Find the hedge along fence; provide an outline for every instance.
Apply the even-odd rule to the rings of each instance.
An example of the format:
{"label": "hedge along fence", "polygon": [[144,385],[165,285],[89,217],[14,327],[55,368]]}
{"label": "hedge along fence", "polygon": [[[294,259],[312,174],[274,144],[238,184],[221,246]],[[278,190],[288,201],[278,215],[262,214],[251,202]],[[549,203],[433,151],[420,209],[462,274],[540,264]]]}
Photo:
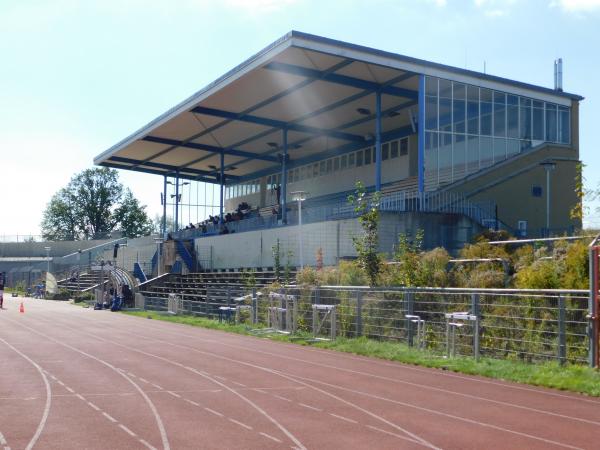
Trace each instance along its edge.
{"label": "hedge along fence", "polygon": [[[422,320],[423,330],[422,346],[436,352],[442,353],[447,351],[448,322],[457,323],[455,340],[456,353],[462,355],[480,355],[496,358],[524,360],[530,362],[554,359],[562,362],[586,363],[589,349],[588,328],[588,291],[582,290],[453,289],[447,288],[370,288],[339,286],[305,287],[288,286],[280,292],[297,297],[297,326],[300,331],[312,332],[313,304],[336,305],[336,330],[338,336],[351,337],[364,336],[375,339],[400,341],[414,346],[419,339],[415,318],[407,319],[406,315],[415,316]],[[465,312],[479,320],[448,319],[445,314]],[[329,335],[331,322],[325,322],[320,331],[323,336]],[[263,320],[265,314],[263,310],[259,315],[259,320]],[[259,300],[259,304],[267,305],[266,300]]]}

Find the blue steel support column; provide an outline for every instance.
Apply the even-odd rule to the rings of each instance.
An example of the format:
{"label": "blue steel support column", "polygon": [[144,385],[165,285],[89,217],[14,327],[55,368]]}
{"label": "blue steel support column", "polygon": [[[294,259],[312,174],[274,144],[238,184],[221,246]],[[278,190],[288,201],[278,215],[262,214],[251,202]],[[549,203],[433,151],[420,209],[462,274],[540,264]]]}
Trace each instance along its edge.
{"label": "blue steel support column", "polygon": [[418,136],[418,187],[419,192],[424,192],[424,168],[425,130],[425,75],[421,74],[419,78],[418,105],[418,122],[417,126]]}
{"label": "blue steel support column", "polygon": [[376,95],[376,119],[375,142],[375,156],[376,168],[375,185],[375,189],[377,192],[381,191],[381,172],[382,168],[381,166],[382,160],[381,137],[381,92],[377,90]]}
{"label": "blue steel support column", "polygon": [[288,132],[287,128],[282,129],[283,135],[283,144],[282,167],[281,183],[280,196],[280,204],[282,221],[285,225],[287,222],[287,203],[286,199],[287,195],[287,164],[288,142]]}
{"label": "blue steel support column", "polygon": [[175,187],[175,222],[174,220],[175,228],[174,232],[179,230],[179,221],[178,223],[179,217],[179,173],[177,170],[176,174]]}
{"label": "blue steel support column", "polygon": [[223,223],[224,197],[224,153],[225,152],[221,151],[220,156],[220,175],[219,179],[220,185],[220,210],[219,208],[220,214],[220,222]]}
{"label": "blue steel support column", "polygon": [[167,175],[164,175],[163,192],[163,207],[162,228],[162,237],[166,236],[166,219],[167,197]]}

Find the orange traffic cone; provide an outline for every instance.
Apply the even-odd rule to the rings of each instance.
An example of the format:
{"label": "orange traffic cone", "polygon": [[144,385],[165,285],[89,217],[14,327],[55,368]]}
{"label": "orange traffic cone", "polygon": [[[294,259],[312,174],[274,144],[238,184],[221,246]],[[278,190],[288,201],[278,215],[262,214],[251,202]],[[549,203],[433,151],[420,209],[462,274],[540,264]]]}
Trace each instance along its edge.
{"label": "orange traffic cone", "polygon": [[24,313],[25,312],[24,307],[24,306],[23,302],[21,302],[19,310],[20,313]]}

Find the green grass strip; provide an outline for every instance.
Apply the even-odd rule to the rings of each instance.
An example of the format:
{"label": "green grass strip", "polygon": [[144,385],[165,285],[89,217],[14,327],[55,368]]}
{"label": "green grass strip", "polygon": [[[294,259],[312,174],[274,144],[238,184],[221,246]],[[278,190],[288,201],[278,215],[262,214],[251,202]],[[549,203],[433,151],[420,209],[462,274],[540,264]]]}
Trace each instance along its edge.
{"label": "green grass strip", "polygon": [[[446,358],[428,351],[413,349],[402,343],[374,340],[363,337],[357,338],[339,338],[334,341],[322,341],[310,344],[306,341],[312,337],[304,332],[293,336],[280,334],[260,336],[268,339],[312,346],[347,353],[456,372],[471,375],[476,375],[496,379],[581,393],[592,396],[600,396],[600,372],[583,365],[568,364],[562,367],[556,362],[530,364],[518,361],[482,358],[478,361],[469,357]],[[237,325],[210,319],[185,315],[177,316],[146,311],[123,311],[128,315],[136,316],[246,335],[252,335],[248,326],[243,324]]]}

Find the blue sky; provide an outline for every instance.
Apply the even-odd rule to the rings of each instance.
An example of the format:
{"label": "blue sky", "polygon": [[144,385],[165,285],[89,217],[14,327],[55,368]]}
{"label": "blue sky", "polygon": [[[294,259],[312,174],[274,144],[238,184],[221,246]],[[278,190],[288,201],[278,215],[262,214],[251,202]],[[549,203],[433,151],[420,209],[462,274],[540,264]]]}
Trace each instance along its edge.
{"label": "blue sky", "polygon": [[[42,210],[54,192],[67,183],[72,174],[91,166],[93,157],[292,29],[307,32],[482,72],[485,60],[488,73],[549,87],[553,86],[553,60],[560,57],[564,58],[564,89],[587,97],[581,104],[580,157],[585,163],[588,188],[600,185],[600,158],[596,152],[600,114],[600,85],[596,76],[600,71],[600,0],[430,0],[315,1],[311,0],[182,0],[178,1],[128,0],[76,1],[0,0],[0,183],[3,217],[0,223],[0,235],[38,233]],[[121,172],[121,178],[147,206],[151,215],[160,211],[159,194],[163,186],[161,177]],[[593,204],[586,223],[600,226],[600,215]]]}

